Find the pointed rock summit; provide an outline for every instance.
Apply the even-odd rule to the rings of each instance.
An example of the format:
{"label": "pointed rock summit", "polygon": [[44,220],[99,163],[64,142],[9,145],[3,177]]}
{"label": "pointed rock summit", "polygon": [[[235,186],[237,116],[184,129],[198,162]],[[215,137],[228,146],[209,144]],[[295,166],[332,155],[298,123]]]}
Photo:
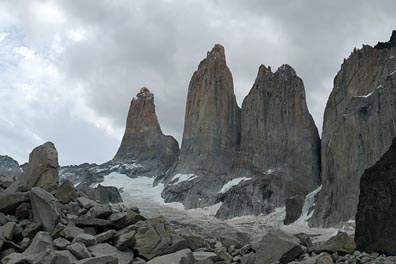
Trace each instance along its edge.
{"label": "pointed rock summit", "polygon": [[[364,170],[372,166],[388,149],[396,133],[396,48],[391,45],[386,48],[374,48],[365,44],[362,49],[355,50],[342,65],[334,80],[334,86],[327,103],[324,115],[322,142],[322,181],[323,187],[316,205],[313,216],[309,222],[314,226],[341,226],[350,220],[354,220],[358,203],[360,178]],[[394,39],[394,32],[391,39]]]}
{"label": "pointed rock summit", "polygon": [[204,170],[216,173],[227,171],[232,164],[236,148],[238,147],[240,135],[240,110],[235,99],[232,74],[226,64],[225,52],[223,46],[216,44],[212,50],[208,52],[207,56],[199,65],[198,69],[193,75],[189,85],[186,108],[184,131],[180,155],[180,160],[177,166],[177,171],[187,173],[193,173],[196,171]]}
{"label": "pointed rock summit", "polygon": [[274,74],[268,66],[260,65],[255,83],[243,102],[241,118],[241,140],[239,157],[233,173],[234,177],[238,177],[246,179],[225,193],[222,199],[223,203],[216,216],[223,219],[242,215],[268,213],[279,207],[284,206],[286,199],[298,195],[304,195],[314,190],[320,183],[320,140],[318,132],[312,117],[309,112],[307,107],[303,82],[297,75],[294,69],[288,65],[283,65]]}
{"label": "pointed rock summit", "polygon": [[162,194],[167,202],[182,201],[186,208],[207,206],[215,202],[215,196],[222,183],[222,175],[229,173],[234,163],[240,139],[240,111],[235,96],[232,75],[226,63],[224,47],[217,43],[212,50],[207,53],[207,57],[201,61],[197,69],[194,73],[189,84],[186,107],[184,130],[179,159],[175,167],[170,172],[166,180],[169,183]]}
{"label": "pointed rock summit", "polygon": [[155,110],[154,96],[147,88],[143,87],[131,103],[127,118],[126,127],[124,135],[120,146],[112,162],[121,163],[130,163],[134,162],[145,167],[145,171],[152,176],[157,176],[167,170],[172,163],[177,159],[179,148],[177,141],[173,137],[164,135],[161,130]]}

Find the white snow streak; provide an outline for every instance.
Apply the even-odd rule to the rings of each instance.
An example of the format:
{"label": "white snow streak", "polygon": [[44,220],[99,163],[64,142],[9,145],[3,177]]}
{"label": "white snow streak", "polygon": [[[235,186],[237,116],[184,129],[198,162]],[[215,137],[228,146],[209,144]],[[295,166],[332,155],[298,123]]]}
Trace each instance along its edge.
{"label": "white snow streak", "polygon": [[226,183],[222,188],[219,193],[225,193],[231,189],[233,187],[239,184],[240,182],[249,180],[252,178],[243,177],[239,177],[241,178],[236,178]]}
{"label": "white snow streak", "polygon": [[197,176],[193,174],[176,174],[172,179],[172,181],[171,179],[172,184],[178,184],[182,182],[189,181],[193,180],[193,179],[197,178]]}

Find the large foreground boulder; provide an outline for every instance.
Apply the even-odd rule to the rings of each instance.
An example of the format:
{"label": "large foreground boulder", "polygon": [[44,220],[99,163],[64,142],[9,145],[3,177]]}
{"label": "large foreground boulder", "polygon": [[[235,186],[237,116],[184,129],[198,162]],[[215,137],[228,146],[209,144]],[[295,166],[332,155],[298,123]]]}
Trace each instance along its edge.
{"label": "large foreground boulder", "polygon": [[140,256],[148,260],[149,260],[155,257],[171,253],[187,248],[188,244],[186,240],[182,237],[176,234],[172,227],[161,217],[159,218],[150,219],[143,222],[139,222],[135,225],[137,226],[135,237],[135,244],[134,248],[138,254]]}
{"label": "large foreground boulder", "polygon": [[60,221],[61,215],[57,206],[57,201],[55,197],[43,189],[38,187],[33,187],[30,192],[30,196],[32,207],[33,214],[34,218],[37,222],[42,224],[44,228],[47,232],[52,232],[59,221]]}
{"label": "large foreground boulder", "polygon": [[256,256],[254,264],[265,264],[272,263],[278,261],[282,264],[284,263],[288,263],[293,260],[299,256],[303,253],[303,248],[301,247],[299,239],[280,230],[273,230],[266,234],[262,239],[257,250]]}
{"label": "large foreground boulder", "polygon": [[353,237],[344,232],[339,232],[337,235],[331,238],[327,241],[321,244],[314,249],[318,253],[324,252],[333,253],[343,254],[344,255],[353,253],[356,247]]}
{"label": "large foreground boulder", "polygon": [[56,189],[57,189],[59,181],[58,168],[59,167],[58,160],[58,154],[56,149],[53,143],[48,142],[44,144],[37,147],[30,153],[29,158],[29,162],[21,177],[21,182],[23,190],[29,190],[33,187],[39,187],[51,192]]}
{"label": "large foreground boulder", "polygon": [[396,224],[395,226],[396,213],[396,139],[394,139],[390,148],[375,165],[365,171],[361,178],[360,187],[360,193],[358,209],[356,216],[356,226],[355,239],[358,250],[366,252],[383,252],[389,254],[396,255]]}
{"label": "large foreground boulder", "polygon": [[2,212],[8,214],[14,214],[17,207],[21,205],[21,204],[30,200],[29,192],[17,192],[15,193],[0,193],[0,212]]}
{"label": "large foreground boulder", "polygon": [[184,249],[171,254],[166,255],[157,257],[149,261],[148,264],[194,264],[195,262],[192,252],[190,249]]}

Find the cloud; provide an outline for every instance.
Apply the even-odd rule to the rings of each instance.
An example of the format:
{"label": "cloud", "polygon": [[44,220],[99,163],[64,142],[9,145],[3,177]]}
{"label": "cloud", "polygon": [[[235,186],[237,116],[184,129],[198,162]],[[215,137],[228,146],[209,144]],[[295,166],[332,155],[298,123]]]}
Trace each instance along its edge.
{"label": "cloud", "polygon": [[310,0],[288,1],[187,0],[183,1],[167,0],[154,0],[118,1],[96,0],[20,1],[0,2],[0,100],[0,154],[8,154],[23,162],[34,146],[48,140],[53,140],[58,147],[62,164],[88,162],[104,162],[114,155],[122,135],[130,101],[143,85],[154,92],[159,119],[164,132],[173,135],[180,141],[183,128],[185,102],[189,80],[200,62],[215,43],[222,43],[226,48],[228,64],[233,74],[237,99],[240,104],[252,86],[260,63],[276,68],[285,63],[290,64],[304,80],[309,108],[320,130],[324,108],[332,86],[332,81],[343,60],[355,47],[387,40],[396,22],[396,18],[392,12],[396,7],[396,3],[391,0],[376,2],[365,0],[356,3],[340,0],[327,2]]}

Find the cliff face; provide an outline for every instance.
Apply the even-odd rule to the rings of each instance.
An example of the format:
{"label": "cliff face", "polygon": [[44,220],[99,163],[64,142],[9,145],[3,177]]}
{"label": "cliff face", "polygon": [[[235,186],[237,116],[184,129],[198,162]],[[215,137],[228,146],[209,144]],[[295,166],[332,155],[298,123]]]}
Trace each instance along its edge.
{"label": "cliff face", "polygon": [[177,141],[172,136],[165,136],[162,132],[155,112],[154,95],[146,88],[142,88],[135,98],[132,100],[127,119],[125,132],[120,146],[112,162],[121,163],[136,163],[144,167],[147,172],[151,176],[157,176],[165,172],[174,162],[177,158],[179,149]]}
{"label": "cliff face", "polygon": [[230,71],[226,64],[225,51],[221,45],[217,44],[207,55],[207,56],[199,65],[198,69],[193,75],[189,85],[186,107],[184,130],[179,162],[177,166],[177,171],[190,173],[194,171],[208,170],[215,173],[220,173],[228,170],[232,164],[235,152],[239,144],[240,132],[240,110],[235,99],[233,84],[233,79]]}
{"label": "cliff face", "polygon": [[396,227],[394,224],[396,213],[396,205],[395,201],[396,193],[395,185],[396,181],[396,139],[394,139],[390,148],[375,165],[366,170],[361,178],[360,185],[360,194],[357,214],[356,215],[356,224],[355,241],[359,250],[370,253],[375,252],[380,252],[392,255],[396,255],[396,243],[395,239],[396,233]]}
{"label": "cliff face", "polygon": [[[245,214],[258,214],[262,212],[271,212],[275,207],[283,206],[286,199],[291,196],[308,194],[320,184],[320,140],[316,126],[307,108],[303,81],[297,76],[295,71],[289,65],[283,65],[274,73],[268,68],[261,65],[255,82],[251,90],[242,103],[241,126],[241,142],[239,156],[233,174],[239,177],[250,178],[246,182],[240,183],[223,195],[223,204],[218,213],[219,218],[228,218]],[[240,204],[244,205],[244,210],[236,210]]]}
{"label": "cliff face", "polygon": [[322,140],[322,177],[323,187],[318,199],[314,213],[310,223],[314,226],[334,226],[341,225],[349,220],[354,219],[358,202],[360,177],[366,168],[371,167],[384,153],[389,147],[396,133],[396,52],[393,44],[386,47],[373,48],[365,45],[361,50],[355,50],[343,64],[334,81],[334,87],[329,98],[325,109]]}
{"label": "cliff face", "polygon": [[226,64],[224,47],[217,44],[201,62],[192,77],[189,86],[187,99],[184,130],[182,144],[178,161],[165,180],[167,183],[163,195],[167,202],[182,201],[187,208],[211,205],[216,200],[215,196],[222,183],[225,174],[229,173],[234,163],[240,139],[240,110],[237,104],[234,92],[232,75]]}

